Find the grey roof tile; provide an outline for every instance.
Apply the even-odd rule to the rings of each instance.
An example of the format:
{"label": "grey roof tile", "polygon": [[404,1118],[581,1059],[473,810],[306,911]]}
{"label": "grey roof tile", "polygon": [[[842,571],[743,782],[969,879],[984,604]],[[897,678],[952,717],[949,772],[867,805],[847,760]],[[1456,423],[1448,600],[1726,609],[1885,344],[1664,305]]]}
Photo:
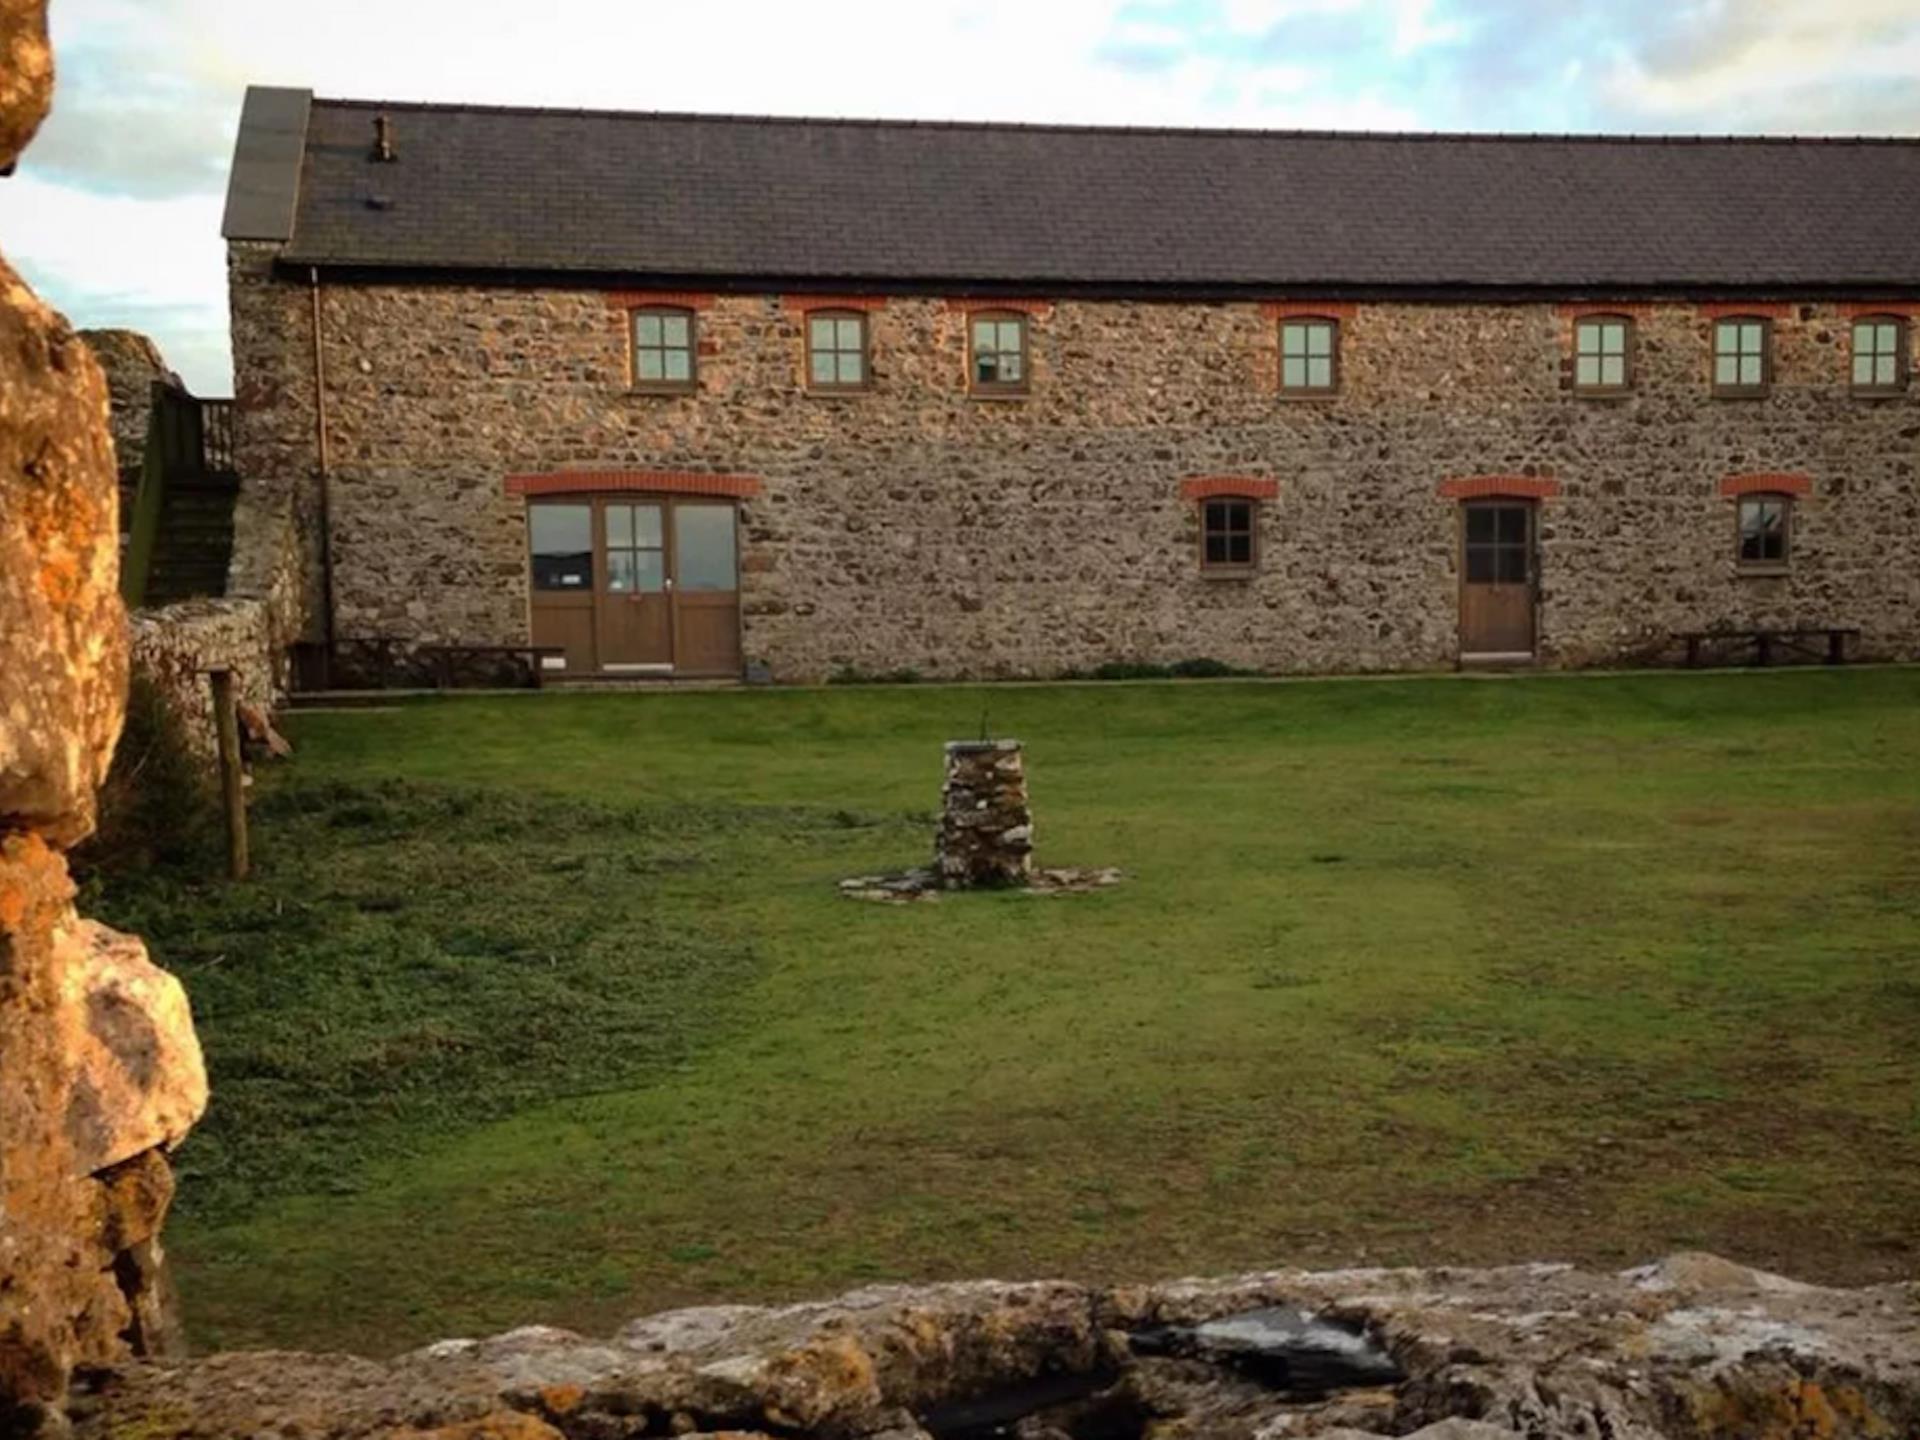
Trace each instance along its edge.
{"label": "grey roof tile", "polygon": [[[941,124],[559,111],[313,100],[290,259],[299,263],[693,277],[967,284],[1367,288],[1920,287],[1920,140],[1635,139],[1612,137],[1427,136]],[[391,115],[397,162],[371,160],[372,118]]]}

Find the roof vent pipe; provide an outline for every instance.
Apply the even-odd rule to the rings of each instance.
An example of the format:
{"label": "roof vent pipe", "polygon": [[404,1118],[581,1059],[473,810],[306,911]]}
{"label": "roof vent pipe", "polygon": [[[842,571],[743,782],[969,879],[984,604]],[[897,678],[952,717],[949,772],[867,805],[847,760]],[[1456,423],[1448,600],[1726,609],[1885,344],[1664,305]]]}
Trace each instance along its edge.
{"label": "roof vent pipe", "polygon": [[392,124],[388,115],[380,114],[373,119],[375,139],[370,158],[378,162],[392,162],[397,158],[392,141]]}

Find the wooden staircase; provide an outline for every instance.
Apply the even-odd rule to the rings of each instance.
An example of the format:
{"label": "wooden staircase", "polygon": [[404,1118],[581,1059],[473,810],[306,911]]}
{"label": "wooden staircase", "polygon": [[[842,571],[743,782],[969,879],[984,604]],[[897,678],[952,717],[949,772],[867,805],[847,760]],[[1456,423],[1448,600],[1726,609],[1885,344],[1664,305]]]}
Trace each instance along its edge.
{"label": "wooden staircase", "polygon": [[123,568],[123,596],[131,606],[161,606],[188,598],[224,596],[233,543],[233,514],[240,483],[234,461],[231,400],[199,398],[157,381],[146,446]]}

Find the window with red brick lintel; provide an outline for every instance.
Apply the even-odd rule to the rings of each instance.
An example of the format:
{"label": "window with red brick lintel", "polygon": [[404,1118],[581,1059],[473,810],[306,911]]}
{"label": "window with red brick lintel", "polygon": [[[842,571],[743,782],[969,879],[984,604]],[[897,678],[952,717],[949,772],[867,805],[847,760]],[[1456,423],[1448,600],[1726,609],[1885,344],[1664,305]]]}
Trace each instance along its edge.
{"label": "window with red brick lintel", "polygon": [[1905,393],[1908,376],[1908,351],[1907,322],[1903,316],[1884,314],[1863,316],[1853,319],[1851,331],[1851,383],[1854,394],[1868,396],[1896,396]]}
{"label": "window with red brick lintel", "polygon": [[1339,381],[1339,324],[1331,317],[1303,316],[1280,321],[1280,392],[1287,396],[1324,396],[1336,393]]}
{"label": "window with red brick lintel", "polygon": [[1215,576],[1252,574],[1257,562],[1257,501],[1239,496],[1217,496],[1201,501],[1201,565],[1203,573]]}
{"label": "window with red brick lintel", "polygon": [[1741,315],[1715,319],[1713,329],[1713,394],[1726,398],[1763,397],[1768,391],[1772,377],[1771,346],[1771,321],[1763,316]]}
{"label": "window with red brick lintel", "polygon": [[1596,315],[1578,317],[1575,322],[1574,388],[1577,393],[1589,395],[1622,394],[1631,387],[1633,323],[1627,315]]}
{"label": "window with red brick lintel", "polygon": [[695,313],[687,307],[647,306],[631,311],[632,381],[634,390],[670,393],[688,392],[696,387]]}
{"label": "window with red brick lintel", "polygon": [[1778,573],[1787,570],[1790,553],[1790,530],[1793,502],[1789,495],[1778,493],[1754,493],[1740,496],[1737,502],[1736,558],[1739,569],[1745,573]]}

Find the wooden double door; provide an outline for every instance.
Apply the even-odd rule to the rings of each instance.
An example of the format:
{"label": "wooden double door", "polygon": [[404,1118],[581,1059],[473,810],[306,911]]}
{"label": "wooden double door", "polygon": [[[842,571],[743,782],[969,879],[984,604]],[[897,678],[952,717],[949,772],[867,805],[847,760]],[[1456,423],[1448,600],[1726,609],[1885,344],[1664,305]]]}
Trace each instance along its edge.
{"label": "wooden double door", "polygon": [[543,498],[529,502],[532,643],[564,649],[564,673],[612,676],[732,676],[741,670],[737,506],[730,500],[625,494]]}
{"label": "wooden double door", "polygon": [[1461,514],[1462,580],[1460,599],[1460,647],[1462,660],[1522,661],[1532,657],[1535,647],[1536,606],[1535,507],[1531,502],[1511,500],[1467,501]]}

